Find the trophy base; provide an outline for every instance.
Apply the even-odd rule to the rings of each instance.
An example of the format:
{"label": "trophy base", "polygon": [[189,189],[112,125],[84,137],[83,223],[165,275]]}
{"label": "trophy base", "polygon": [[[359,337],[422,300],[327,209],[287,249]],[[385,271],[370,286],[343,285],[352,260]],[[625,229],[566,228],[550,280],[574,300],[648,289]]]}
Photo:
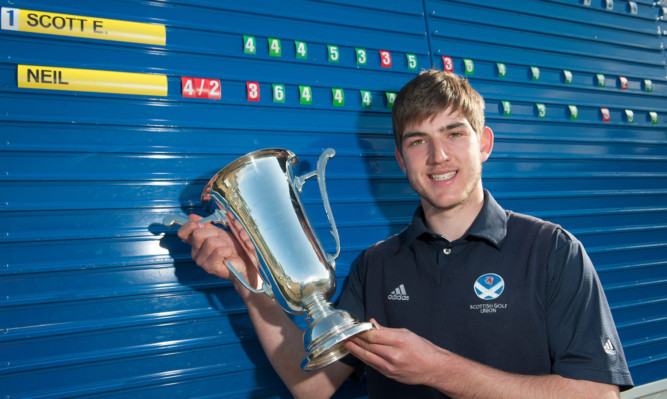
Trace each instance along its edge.
{"label": "trophy base", "polygon": [[357,334],[374,328],[372,323],[365,322],[361,323],[356,320],[346,311],[336,310],[319,319],[306,329],[304,335],[304,339],[307,355],[301,364],[303,371],[313,371],[325,367],[347,355],[350,352],[343,346],[342,342],[351,337]]}

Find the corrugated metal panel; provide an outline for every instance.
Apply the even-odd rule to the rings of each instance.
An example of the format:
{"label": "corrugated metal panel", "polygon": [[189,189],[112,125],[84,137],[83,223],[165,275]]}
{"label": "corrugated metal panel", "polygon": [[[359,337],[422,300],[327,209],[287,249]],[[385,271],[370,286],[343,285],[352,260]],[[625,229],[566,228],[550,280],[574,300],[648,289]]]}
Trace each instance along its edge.
{"label": "corrugated metal panel", "polygon": [[[242,306],[231,286],[200,271],[189,259],[189,248],[160,223],[165,214],[198,211],[202,186],[218,169],[244,153],[267,147],[287,147],[300,156],[304,171],[312,170],[322,149],[333,146],[338,154],[327,166],[328,188],[344,247],[339,277],[343,279],[357,250],[388,235],[387,217],[404,220],[406,203],[415,200],[391,159],[390,122],[384,91],[396,90],[415,73],[406,69],[405,52],[415,53],[421,66],[428,66],[428,50],[421,1],[378,2],[358,7],[353,3],[285,2],[256,1],[222,5],[213,1],[121,1],[87,2],[72,0],[55,3],[45,1],[1,2],[1,6],[166,25],[167,46],[133,44],[2,30],[1,157],[0,316],[0,392],[7,397],[99,396],[104,397],[251,397],[286,395],[286,391],[265,358]],[[18,64],[164,74],[168,77],[168,97],[21,89],[16,86]],[[221,79],[221,100],[188,99],[181,97],[181,76]],[[316,189],[307,184],[303,197],[324,240],[328,239],[328,225]],[[286,102],[272,102],[271,83],[285,84]],[[298,85],[312,86],[313,104],[299,104]],[[260,101],[248,102],[246,88],[246,81],[259,82]],[[255,35],[258,53],[250,55],[243,52],[243,35]],[[268,56],[268,37],[281,39],[283,56]],[[391,51],[395,58],[391,70],[379,65],[379,49]],[[345,106],[333,107],[331,88],[344,88]],[[308,59],[296,59],[294,40],[307,42]],[[368,65],[356,66],[355,47],[367,48]],[[359,89],[372,91],[373,105],[362,110]],[[327,59],[327,44],[338,45],[341,60],[334,63]],[[357,396],[364,385],[351,384],[340,396]],[[391,197],[375,205],[375,194]],[[367,183],[367,175],[382,176]]]}
{"label": "corrugated metal panel", "polygon": [[[164,214],[199,212],[199,196],[206,181],[221,167],[244,153],[266,147],[287,147],[300,156],[303,171],[312,170],[323,148],[334,147],[338,155],[327,164],[327,185],[343,247],[337,274],[342,281],[358,251],[402,228],[411,216],[416,200],[393,159],[393,141],[386,92],[395,92],[417,72],[408,68],[408,54],[415,54],[419,69],[443,66],[442,55],[453,58],[455,72],[464,73],[463,58],[474,61],[473,85],[487,98],[487,119],[496,134],[496,148],[485,168],[485,182],[504,206],[558,222],[581,238],[595,261],[606,289],[637,384],[664,378],[667,361],[667,279],[667,202],[665,60],[659,28],[662,9],[647,1],[637,2],[637,14],[632,14],[629,3],[616,1],[612,10],[575,1],[496,1],[491,4],[457,1],[298,2],[256,1],[222,5],[214,1],[27,1],[18,3],[0,0],[6,7],[166,25],[166,46],[100,40],[0,30],[0,329],[0,393],[8,397],[94,396],[99,397],[237,397],[286,396],[286,392],[262,353],[244,309],[230,285],[204,274],[189,261],[189,248],[160,223]],[[167,97],[26,89],[17,88],[17,65],[38,65],[167,75]],[[220,79],[222,94],[219,100],[182,98],[181,77]],[[328,223],[313,183],[304,188],[304,201],[325,245],[331,247]],[[299,85],[312,86],[313,104],[299,104]],[[260,101],[248,101],[246,81],[259,83]],[[243,34],[256,38],[256,54],[243,53]],[[285,103],[273,102],[273,83],[285,85]],[[269,55],[268,38],[281,39],[281,57]],[[363,396],[363,386],[349,384],[340,397]],[[344,89],[345,105],[333,106],[332,88]],[[295,40],[307,43],[307,59],[296,58]],[[360,89],[372,92],[372,106],[362,107]],[[357,65],[355,48],[366,48],[367,64]],[[380,50],[391,52],[392,68],[381,66]],[[340,60],[329,61],[327,45],[339,46]],[[609,107],[611,122],[602,122],[599,107]],[[507,77],[497,77],[497,61],[507,65]],[[530,66],[540,67],[540,81],[531,81]],[[546,118],[539,118],[534,104],[546,104]],[[568,106],[577,105],[580,118],[571,121]],[[572,85],[563,82],[563,69],[573,72]],[[617,87],[620,75],[629,79],[627,91]],[[632,125],[624,120],[626,108],[635,111]],[[502,100],[511,102],[511,115],[503,115]],[[597,73],[605,74],[606,86],[596,87]],[[658,112],[659,124],[651,125],[648,112]],[[643,79],[651,79],[653,91],[647,93]]]}
{"label": "corrugated metal panel", "polygon": [[[434,65],[444,69],[443,56],[452,58],[455,73],[466,74],[487,101],[487,122],[497,134],[493,157],[485,166],[485,184],[506,208],[528,213],[562,224],[584,243],[597,268],[609,299],[635,382],[641,384],[664,378],[667,374],[667,137],[664,121],[667,104],[665,81],[664,23],[657,20],[664,12],[650,2],[589,2],[572,0],[523,2],[502,0],[484,4],[470,1],[428,1],[426,5]],[[506,76],[499,77],[497,62],[506,65]],[[474,72],[466,71],[464,59],[473,60]],[[537,103],[545,105],[547,116],[539,117]],[[610,121],[603,121],[601,107],[610,110]],[[577,106],[578,119],[571,120],[570,106]],[[649,112],[656,112],[660,121],[653,126]],[[504,114],[503,101],[511,104],[511,115]],[[539,67],[539,81],[533,78],[531,67]],[[626,110],[633,110],[634,122],[628,123]],[[598,74],[604,74],[605,86],[599,86]],[[564,70],[572,74],[572,83],[566,82]],[[621,76],[629,81],[626,89],[621,86]],[[650,80],[652,91],[648,91],[646,79]]]}

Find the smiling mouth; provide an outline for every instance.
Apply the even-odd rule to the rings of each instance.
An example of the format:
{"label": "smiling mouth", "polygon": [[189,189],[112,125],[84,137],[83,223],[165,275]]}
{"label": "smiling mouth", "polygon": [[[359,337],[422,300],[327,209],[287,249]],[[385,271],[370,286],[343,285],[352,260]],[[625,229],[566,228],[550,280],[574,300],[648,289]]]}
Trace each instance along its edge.
{"label": "smiling mouth", "polygon": [[436,181],[442,181],[450,179],[454,177],[457,173],[456,171],[453,171],[448,173],[442,174],[433,174],[429,175],[431,179],[435,180]]}

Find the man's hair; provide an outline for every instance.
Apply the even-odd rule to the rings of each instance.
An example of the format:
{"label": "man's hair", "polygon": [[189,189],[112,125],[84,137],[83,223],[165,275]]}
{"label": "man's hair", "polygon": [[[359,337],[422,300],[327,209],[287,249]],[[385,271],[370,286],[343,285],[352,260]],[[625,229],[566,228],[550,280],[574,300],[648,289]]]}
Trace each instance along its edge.
{"label": "man's hair", "polygon": [[398,94],[393,105],[392,116],[394,135],[397,147],[400,151],[402,138],[405,128],[411,124],[420,123],[437,115],[448,108],[453,112],[460,111],[468,121],[475,132],[479,136],[483,130],[485,121],[484,115],[485,101],[478,92],[471,87],[467,79],[455,74],[439,70],[432,69],[422,72],[405,85]]}

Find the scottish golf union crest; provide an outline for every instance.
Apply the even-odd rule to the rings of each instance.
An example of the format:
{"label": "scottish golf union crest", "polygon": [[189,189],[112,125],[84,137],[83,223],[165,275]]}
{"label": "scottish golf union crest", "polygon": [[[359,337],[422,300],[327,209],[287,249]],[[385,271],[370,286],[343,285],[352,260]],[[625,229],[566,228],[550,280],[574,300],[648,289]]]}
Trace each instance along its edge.
{"label": "scottish golf union crest", "polygon": [[474,289],[476,294],[480,299],[487,300],[493,300],[497,298],[501,295],[504,290],[505,286],[504,281],[500,275],[493,273],[489,273],[481,276],[475,281],[474,285]]}

